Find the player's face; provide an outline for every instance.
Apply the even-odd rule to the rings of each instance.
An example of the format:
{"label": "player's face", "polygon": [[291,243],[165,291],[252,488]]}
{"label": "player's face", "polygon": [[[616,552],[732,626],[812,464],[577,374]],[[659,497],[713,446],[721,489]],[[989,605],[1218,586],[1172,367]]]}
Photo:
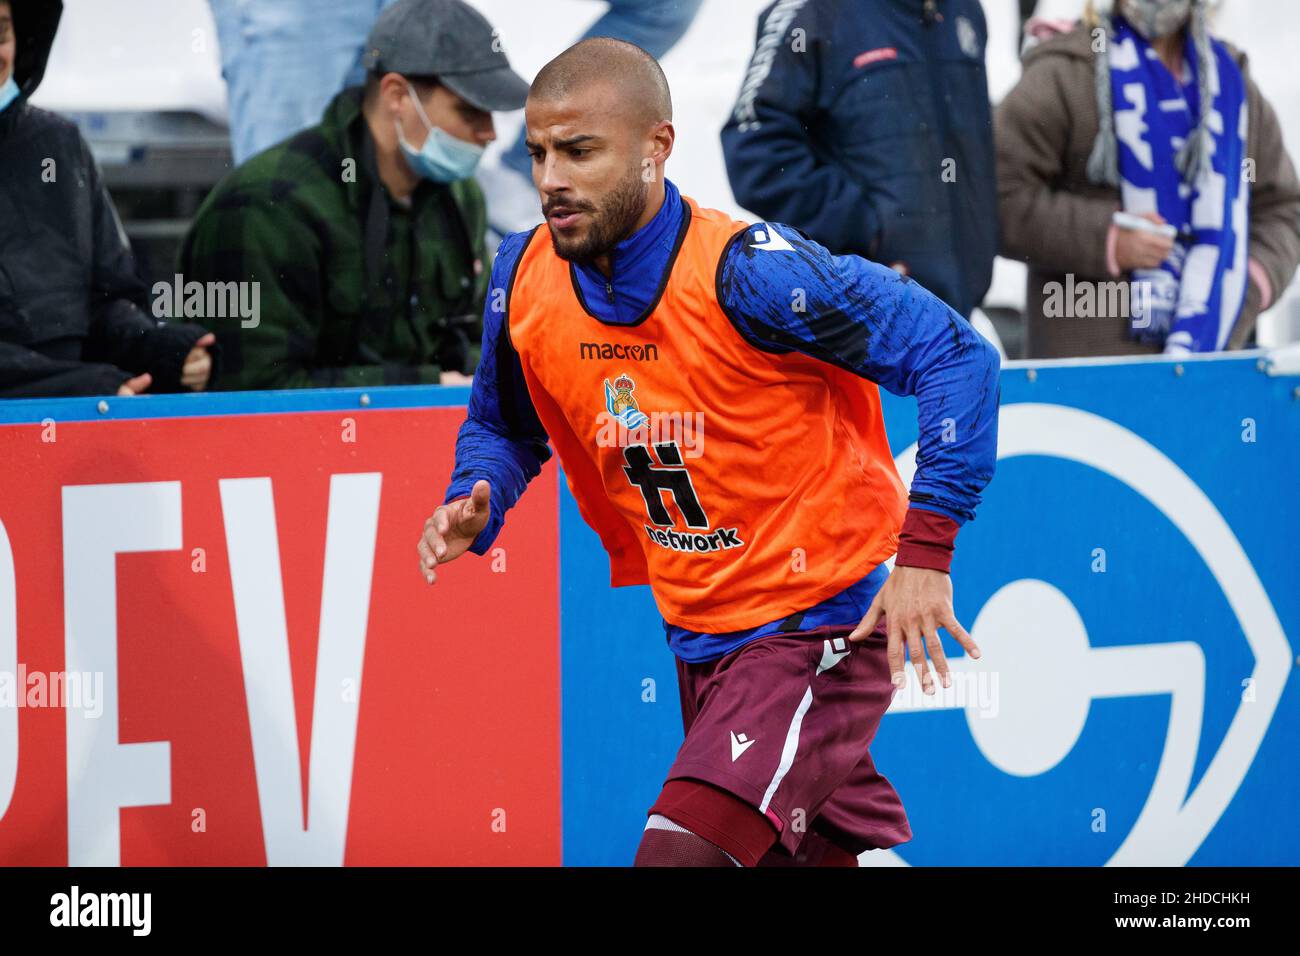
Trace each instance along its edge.
{"label": "player's face", "polygon": [[647,205],[652,177],[643,176],[647,144],[654,145],[651,130],[643,130],[622,110],[612,89],[597,87],[561,99],[542,101],[529,100],[526,109],[527,144],[532,158],[532,171],[556,254],[567,260],[587,262],[609,253],[617,244],[633,232]]}

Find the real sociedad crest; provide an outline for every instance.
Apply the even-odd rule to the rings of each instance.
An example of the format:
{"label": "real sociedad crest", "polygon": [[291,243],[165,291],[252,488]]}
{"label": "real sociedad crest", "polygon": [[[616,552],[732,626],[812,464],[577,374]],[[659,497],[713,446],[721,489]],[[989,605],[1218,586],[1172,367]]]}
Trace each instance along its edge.
{"label": "real sociedad crest", "polygon": [[632,393],[635,388],[635,382],[625,373],[617,378],[612,385],[608,379],[604,380],[606,410],[630,430],[641,427],[648,421],[648,417],[640,411]]}

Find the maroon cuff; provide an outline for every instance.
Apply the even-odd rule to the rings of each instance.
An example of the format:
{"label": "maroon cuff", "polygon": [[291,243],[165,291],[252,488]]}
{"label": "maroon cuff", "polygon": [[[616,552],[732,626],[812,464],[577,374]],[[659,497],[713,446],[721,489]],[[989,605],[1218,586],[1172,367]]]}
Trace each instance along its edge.
{"label": "maroon cuff", "polygon": [[896,566],[916,567],[949,572],[955,540],[959,527],[956,521],[946,515],[919,508],[909,508],[900,535]]}
{"label": "maroon cuff", "polygon": [[747,867],[754,867],[779,838],[779,830],[765,814],[758,813],[755,807],[717,786],[692,778],[677,778],[666,782],[657,800],[647,813],[661,815],[712,843]]}

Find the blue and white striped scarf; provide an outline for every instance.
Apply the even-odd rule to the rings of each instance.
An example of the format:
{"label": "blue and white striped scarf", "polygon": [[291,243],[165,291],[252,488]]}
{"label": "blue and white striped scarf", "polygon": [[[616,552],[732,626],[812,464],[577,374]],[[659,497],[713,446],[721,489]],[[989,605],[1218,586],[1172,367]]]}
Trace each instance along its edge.
{"label": "blue and white striped scarf", "polygon": [[1133,270],[1130,301],[1132,334],[1141,341],[1164,341],[1166,354],[1223,350],[1243,305],[1248,277],[1247,256],[1249,185],[1244,159],[1248,117],[1243,75],[1221,42],[1212,39],[1210,89],[1214,96],[1208,125],[1212,146],[1199,167],[1179,175],[1176,154],[1196,127],[1200,109],[1196,52],[1189,33],[1183,59],[1189,82],[1181,83],[1169,73],[1150,44],[1120,17],[1115,17],[1109,60],[1123,210],[1132,213],[1157,212],[1180,231],[1171,254],[1157,269]]}

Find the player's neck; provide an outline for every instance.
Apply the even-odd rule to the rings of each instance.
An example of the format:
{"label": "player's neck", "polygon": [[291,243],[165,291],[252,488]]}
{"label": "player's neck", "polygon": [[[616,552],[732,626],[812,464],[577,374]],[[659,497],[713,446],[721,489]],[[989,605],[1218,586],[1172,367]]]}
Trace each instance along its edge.
{"label": "player's neck", "polygon": [[[664,203],[666,193],[662,179],[657,179],[651,186],[650,196],[643,211],[628,236],[629,238],[643,228],[658,214]],[[600,272],[608,278],[612,278],[612,249],[611,252],[594,258],[593,263]]]}

